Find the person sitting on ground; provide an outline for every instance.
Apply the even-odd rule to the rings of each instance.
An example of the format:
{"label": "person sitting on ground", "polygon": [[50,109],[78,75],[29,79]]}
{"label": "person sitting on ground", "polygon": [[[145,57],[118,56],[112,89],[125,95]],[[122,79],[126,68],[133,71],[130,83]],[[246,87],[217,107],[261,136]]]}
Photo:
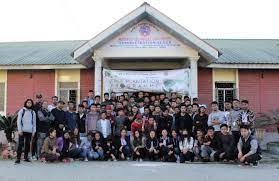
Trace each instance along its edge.
{"label": "person sitting on ground", "polygon": [[173,144],[172,146],[171,141],[169,137],[168,138],[168,133],[166,129],[163,129],[161,134],[162,134],[161,138],[159,140],[159,146],[160,152],[160,156],[163,162],[169,161],[173,161],[174,159],[174,152],[172,148],[173,148]]}
{"label": "person sitting on ground", "polygon": [[137,130],[136,130],[134,134],[134,138],[133,136],[131,143],[132,142],[133,156],[133,158],[134,160],[142,162],[144,158],[145,154],[144,156],[145,139],[142,136],[141,131]]}
{"label": "person sitting on ground", "polygon": [[219,134],[220,144],[220,146],[216,154],[216,158],[215,156],[216,161],[221,161],[228,162],[226,161],[234,160],[236,157],[236,145],[234,142],[234,137],[229,133],[228,126],[227,124],[223,124],[220,126],[221,132],[221,134]]}
{"label": "person sitting on ground", "polygon": [[180,163],[184,163],[185,161],[189,161],[193,162],[194,160],[194,144],[194,140],[189,133],[187,129],[183,129],[181,138],[182,137],[179,143],[180,151],[181,151],[180,156]]}
{"label": "person sitting on ground", "polygon": [[82,141],[80,146],[82,150],[81,155],[82,159],[83,157],[85,162],[86,161],[93,159],[93,155],[92,144],[93,136],[91,132],[90,132],[86,135],[88,136],[84,139]]}
{"label": "person sitting on ground", "polygon": [[71,141],[70,134],[71,133],[67,130],[65,130],[63,136],[58,138],[57,139],[57,150],[60,154],[60,155],[59,159],[64,162],[69,162],[73,160],[71,159],[75,159],[79,157],[81,152],[81,149],[75,147]]}
{"label": "person sitting on ground", "polygon": [[116,149],[114,145],[111,137],[108,137],[106,141],[105,150],[105,160],[107,160],[111,159],[113,161],[117,161],[117,158],[116,160],[117,153]]}
{"label": "person sitting on ground", "polygon": [[175,159],[174,161],[180,162],[179,154],[180,156],[179,144],[180,138],[177,134],[176,130],[174,128],[171,133],[171,139],[170,137],[172,147],[170,148],[173,150]]}
{"label": "person sitting on ground", "polygon": [[116,141],[116,145],[118,146],[116,146],[119,153],[119,156],[121,160],[129,160],[131,156],[131,147],[130,140],[127,134],[127,130],[126,129],[122,129],[120,133],[120,139],[119,137]]}
{"label": "person sitting on ground", "polygon": [[241,125],[240,128],[241,136],[240,138],[237,146],[238,150],[238,160],[246,165],[252,164],[255,166],[259,165],[258,164],[258,161],[261,160],[261,151],[259,145],[257,141],[251,134],[248,125]]}
{"label": "person sitting on ground", "polygon": [[149,134],[149,136],[146,140],[146,145],[145,147],[146,151],[146,155],[150,161],[154,161],[158,159],[159,151],[159,142],[156,137],[156,133],[155,130],[151,130]]}
{"label": "person sitting on ground", "polygon": [[94,153],[93,157],[94,159],[103,160],[104,158],[104,145],[105,147],[104,143],[101,133],[97,131],[94,136],[94,138],[92,142],[92,146]]}
{"label": "person sitting on ground", "polygon": [[215,155],[220,146],[220,141],[218,137],[214,131],[214,127],[213,126],[209,126],[206,134],[205,137],[203,144],[201,147],[201,156],[204,162],[213,161],[215,157]]}
{"label": "person sitting on ground", "polygon": [[197,133],[195,134],[196,136],[194,148],[194,152],[196,157],[198,160],[202,160],[201,155],[201,148],[203,144],[204,140],[204,134],[203,130],[199,129],[195,132]]}
{"label": "person sitting on ground", "polygon": [[49,133],[48,131],[48,136],[44,141],[43,147],[42,148],[40,157],[41,161],[46,162],[53,162],[58,160],[58,157],[60,157],[60,154],[57,149],[56,142],[57,144],[56,134],[56,130],[54,128],[50,128]]}

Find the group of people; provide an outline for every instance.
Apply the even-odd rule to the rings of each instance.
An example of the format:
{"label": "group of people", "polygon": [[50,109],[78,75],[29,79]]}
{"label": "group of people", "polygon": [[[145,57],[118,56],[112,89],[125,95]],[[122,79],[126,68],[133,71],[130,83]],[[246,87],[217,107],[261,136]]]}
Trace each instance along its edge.
{"label": "group of people", "polygon": [[97,160],[136,160],[140,161],[149,160],[180,163],[198,161],[208,162],[212,161],[233,162],[238,161],[247,165],[257,165],[262,155],[257,140],[253,137],[255,116],[249,108],[249,102],[245,100],[240,101],[236,99],[225,102],[225,111],[220,110],[217,102],[211,102],[211,114],[207,114],[207,106],[199,103],[198,97],[191,100],[188,96],[180,97],[175,91],[168,97],[163,93],[157,95],[141,92],[131,95],[126,92],[119,96],[114,93],[105,93],[103,102],[99,95],[94,96],[94,92],[90,90],[87,97],[78,105],[71,101],[65,103],[53,95],[51,105],[45,100],[41,94],[36,95],[35,103],[30,99],[26,100],[23,108],[19,110],[17,121],[19,138],[16,163],[19,164],[24,147],[24,161],[30,162],[28,155],[31,147],[32,158],[47,162],[59,161],[68,162],[79,159],[86,161]]}

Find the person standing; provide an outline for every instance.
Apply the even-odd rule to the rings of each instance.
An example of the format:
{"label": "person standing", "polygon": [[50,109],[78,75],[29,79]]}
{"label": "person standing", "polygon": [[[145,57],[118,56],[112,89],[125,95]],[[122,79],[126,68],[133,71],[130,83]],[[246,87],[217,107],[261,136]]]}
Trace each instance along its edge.
{"label": "person standing", "polygon": [[175,121],[175,125],[176,131],[180,133],[181,134],[182,134],[182,130],[187,129],[188,133],[191,134],[192,132],[193,122],[191,117],[187,112],[187,108],[185,104],[181,104],[180,109],[181,112],[176,116]]}
{"label": "person standing", "polygon": [[38,136],[37,143],[37,153],[39,157],[41,153],[41,150],[44,140],[47,136],[47,134],[48,132],[51,127],[51,125],[55,118],[54,117],[50,111],[48,109],[48,103],[45,99],[42,104],[42,108],[38,111],[37,130],[37,138]]}
{"label": "person standing", "polygon": [[254,112],[249,109],[249,101],[247,100],[242,100],[241,103],[241,109],[238,120],[239,125],[248,125],[250,128],[250,130],[253,136],[254,133],[254,124],[256,116],[255,116]]}
{"label": "person standing", "polygon": [[106,140],[107,137],[111,135],[111,124],[109,120],[107,119],[106,118],[106,112],[102,112],[101,115],[101,117],[97,122],[96,130],[100,132],[101,133],[102,133],[103,138]]}
{"label": "person standing", "polygon": [[220,125],[222,124],[226,124],[226,121],[225,116],[223,112],[219,110],[218,105],[219,104],[215,101],[214,101],[211,103],[212,111],[209,116],[208,119],[208,126],[213,126],[215,131],[215,132],[220,133]]}
{"label": "person standing", "polygon": [[19,136],[17,152],[17,158],[15,162],[15,164],[19,164],[22,152],[22,148],[24,147],[24,161],[29,162],[30,162],[30,159],[28,158],[28,154],[30,150],[30,146],[31,138],[34,137],[34,136],[36,132],[36,114],[34,110],[33,109],[34,103],[32,99],[27,99],[24,103],[24,107],[18,112],[17,123],[18,132]]}
{"label": "person standing", "polygon": [[78,109],[77,117],[78,117],[77,123],[78,127],[78,130],[81,138],[87,137],[86,136],[86,129],[85,124],[86,120],[86,116],[85,112],[86,110],[83,104],[79,104]]}
{"label": "person standing", "polygon": [[68,111],[65,112],[65,115],[67,128],[71,130],[72,131],[76,128],[78,127],[78,116],[76,112],[75,111],[75,107],[76,107],[74,102],[73,101],[69,101],[68,104]]}
{"label": "person standing", "polygon": [[206,113],[206,107],[205,105],[201,105],[198,112],[199,112],[194,118],[193,124],[194,132],[195,134],[198,129],[199,129],[205,132],[207,131],[208,124],[207,123],[208,119],[208,115]]}
{"label": "person standing", "polygon": [[52,109],[56,108],[58,100],[58,97],[56,96],[52,96],[51,100],[52,98],[52,104],[48,105],[48,109],[51,113]]}
{"label": "person standing", "polygon": [[90,112],[86,115],[85,124],[86,134],[88,134],[90,132],[94,133],[97,131],[96,128],[98,119],[99,121],[99,116],[100,116],[98,111],[97,110],[97,106],[98,105],[94,104],[90,106]]}
{"label": "person standing", "polygon": [[53,127],[55,127],[56,131],[57,137],[61,137],[63,135],[63,131],[66,125],[66,119],[64,109],[63,111],[65,103],[62,101],[58,101],[57,107],[52,110],[51,112],[55,118],[54,121],[54,123]]}
{"label": "person standing", "polygon": [[240,101],[238,99],[234,99],[232,103],[233,103],[233,108],[230,112],[228,119],[228,125],[232,134],[234,137],[235,144],[236,143],[238,143],[240,136],[239,126],[240,126],[238,121],[240,113]]}

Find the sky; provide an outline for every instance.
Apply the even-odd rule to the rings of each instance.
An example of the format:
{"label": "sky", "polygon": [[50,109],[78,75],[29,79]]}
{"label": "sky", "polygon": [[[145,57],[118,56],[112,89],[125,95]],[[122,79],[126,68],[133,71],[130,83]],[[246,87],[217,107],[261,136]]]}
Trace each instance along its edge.
{"label": "sky", "polygon": [[[0,0],[0,42],[27,41],[44,41],[67,40],[86,40],[90,39],[121,18],[142,4],[144,0],[5,0]],[[279,4],[279,0],[145,0],[147,2],[154,7],[201,38],[229,38],[234,39],[238,38],[251,39],[279,39],[279,15],[278,10]]]}

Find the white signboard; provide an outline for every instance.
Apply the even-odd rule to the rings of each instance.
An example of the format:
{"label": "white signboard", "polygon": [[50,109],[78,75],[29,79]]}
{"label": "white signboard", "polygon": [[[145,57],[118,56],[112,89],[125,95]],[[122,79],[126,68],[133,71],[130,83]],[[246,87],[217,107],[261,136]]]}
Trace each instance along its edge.
{"label": "white signboard", "polygon": [[112,70],[104,69],[103,74],[104,92],[114,92],[118,93],[127,92],[136,92],[140,91],[151,92],[175,92],[187,95],[189,94],[189,79],[190,69],[165,70],[155,71],[134,71],[116,70]]}

